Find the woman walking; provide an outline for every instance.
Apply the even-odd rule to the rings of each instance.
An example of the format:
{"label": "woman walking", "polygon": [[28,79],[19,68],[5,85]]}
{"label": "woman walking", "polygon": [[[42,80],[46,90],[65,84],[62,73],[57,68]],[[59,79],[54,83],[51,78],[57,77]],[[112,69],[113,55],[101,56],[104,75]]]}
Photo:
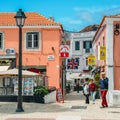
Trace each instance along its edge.
{"label": "woman walking", "polygon": [[85,82],[85,84],[83,88],[83,93],[86,98],[85,101],[86,104],[89,104],[89,87],[88,82]]}
{"label": "woman walking", "polygon": [[94,79],[91,79],[89,84],[90,96],[91,94],[93,104],[95,104],[95,100],[96,90],[96,85],[93,80]]}

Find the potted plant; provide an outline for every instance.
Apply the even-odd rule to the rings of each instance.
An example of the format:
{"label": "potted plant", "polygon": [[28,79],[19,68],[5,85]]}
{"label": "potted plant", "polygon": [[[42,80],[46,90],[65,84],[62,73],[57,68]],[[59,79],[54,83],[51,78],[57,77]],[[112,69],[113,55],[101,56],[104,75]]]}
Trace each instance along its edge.
{"label": "potted plant", "polygon": [[48,94],[48,90],[43,86],[39,86],[35,88],[34,91],[34,96],[35,102],[40,103],[44,103],[44,96]]}

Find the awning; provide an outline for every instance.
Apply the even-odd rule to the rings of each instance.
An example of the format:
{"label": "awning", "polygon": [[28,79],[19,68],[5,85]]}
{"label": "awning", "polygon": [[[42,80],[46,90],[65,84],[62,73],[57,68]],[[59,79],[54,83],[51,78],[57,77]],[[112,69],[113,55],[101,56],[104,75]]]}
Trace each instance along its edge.
{"label": "awning", "polygon": [[10,66],[0,66],[0,71],[7,71]]}
{"label": "awning", "polygon": [[89,74],[81,74],[80,76],[80,73],[73,73],[67,76],[70,77],[66,80],[77,79],[83,79],[88,78],[92,78],[94,77]]}
{"label": "awning", "polygon": [[[18,69],[14,68],[15,69],[10,69],[5,71],[1,71],[0,74],[0,76],[8,76],[6,75],[11,76],[15,76],[13,75],[17,76],[18,74]],[[39,76],[39,74],[37,73],[31,72],[26,70],[22,70],[22,76]]]}

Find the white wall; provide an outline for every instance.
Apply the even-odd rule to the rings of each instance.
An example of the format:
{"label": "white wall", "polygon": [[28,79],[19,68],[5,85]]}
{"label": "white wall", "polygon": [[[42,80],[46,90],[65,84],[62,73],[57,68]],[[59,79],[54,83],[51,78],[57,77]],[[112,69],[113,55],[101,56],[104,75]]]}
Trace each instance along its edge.
{"label": "white wall", "polygon": [[[90,56],[90,53],[85,53],[85,50],[83,48],[83,41],[92,41],[93,39],[94,34],[95,36],[95,31],[89,31],[91,32],[77,33],[70,33],[69,37],[70,36],[69,40],[70,39],[71,40],[70,47],[70,58],[74,58],[79,57],[79,69],[77,70],[66,70],[69,72],[76,73],[74,72],[81,73],[83,72],[83,70],[88,69],[88,66],[86,66],[86,58],[89,54]],[[80,41],[80,50],[76,51],[75,48],[75,41]],[[67,77],[68,74],[66,74],[67,79],[68,78],[70,77]]]}

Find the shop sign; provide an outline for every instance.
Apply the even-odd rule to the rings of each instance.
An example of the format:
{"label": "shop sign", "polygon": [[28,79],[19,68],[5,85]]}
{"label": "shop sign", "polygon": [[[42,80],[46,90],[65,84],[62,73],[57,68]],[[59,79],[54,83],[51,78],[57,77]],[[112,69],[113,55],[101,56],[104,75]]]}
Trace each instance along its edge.
{"label": "shop sign", "polygon": [[63,58],[68,58],[69,56],[69,46],[67,45],[61,45],[60,48],[60,56]]}
{"label": "shop sign", "polygon": [[98,49],[98,60],[106,60],[106,47],[104,46],[99,46]]}
{"label": "shop sign", "polygon": [[89,57],[88,55],[88,65],[95,65],[96,63],[96,59],[94,55],[90,55]]}

